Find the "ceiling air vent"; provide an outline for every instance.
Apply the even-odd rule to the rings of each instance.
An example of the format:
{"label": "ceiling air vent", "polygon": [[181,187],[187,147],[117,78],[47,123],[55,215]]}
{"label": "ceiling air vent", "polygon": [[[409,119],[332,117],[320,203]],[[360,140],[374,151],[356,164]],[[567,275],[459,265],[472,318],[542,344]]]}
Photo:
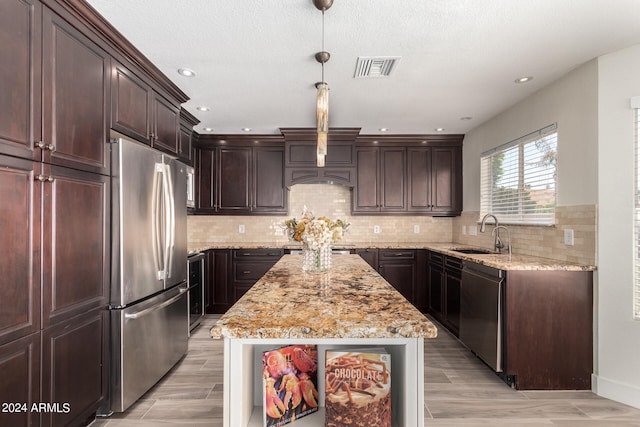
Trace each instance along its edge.
{"label": "ceiling air vent", "polygon": [[395,68],[396,65],[400,58],[401,57],[382,56],[378,57],[358,57],[354,77],[357,78],[371,78],[388,77]]}

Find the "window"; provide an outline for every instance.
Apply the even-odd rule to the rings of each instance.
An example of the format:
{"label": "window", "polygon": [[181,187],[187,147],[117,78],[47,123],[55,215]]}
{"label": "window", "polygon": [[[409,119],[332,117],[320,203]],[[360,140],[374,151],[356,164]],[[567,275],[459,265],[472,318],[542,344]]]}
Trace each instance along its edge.
{"label": "window", "polygon": [[640,321],[640,133],[639,129],[640,123],[640,109],[634,109],[635,133],[635,180],[634,191],[634,236],[635,248],[634,259],[634,284],[633,307],[634,318]]}
{"label": "window", "polygon": [[553,225],[555,220],[556,190],[557,126],[554,124],[484,153],[481,158],[481,216],[490,213],[495,215],[501,223],[539,225]]}

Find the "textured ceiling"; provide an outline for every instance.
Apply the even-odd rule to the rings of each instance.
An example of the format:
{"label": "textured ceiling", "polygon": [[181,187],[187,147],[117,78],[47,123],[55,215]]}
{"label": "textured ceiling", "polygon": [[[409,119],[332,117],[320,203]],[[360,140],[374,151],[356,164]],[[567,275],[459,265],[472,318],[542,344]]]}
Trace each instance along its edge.
{"label": "textured ceiling", "polygon": [[[362,134],[377,134],[382,126],[397,134],[434,133],[434,128],[444,128],[446,133],[464,133],[584,63],[599,56],[640,42],[640,0],[337,0],[325,14],[325,48],[332,55],[325,67],[325,79],[330,87],[330,127],[362,127]],[[195,129],[200,133],[239,134],[245,126],[258,134],[277,134],[280,127],[315,127],[315,83],[321,80],[321,67],[313,57],[321,48],[322,15],[309,0],[87,0],[98,11],[192,99],[184,107],[202,121]],[[357,56],[401,56],[396,68],[388,78],[354,79]],[[182,77],[176,70],[187,67],[197,72],[194,78]],[[530,83],[514,84],[515,78],[534,76]],[[196,106],[209,106],[210,112],[199,112]]]}

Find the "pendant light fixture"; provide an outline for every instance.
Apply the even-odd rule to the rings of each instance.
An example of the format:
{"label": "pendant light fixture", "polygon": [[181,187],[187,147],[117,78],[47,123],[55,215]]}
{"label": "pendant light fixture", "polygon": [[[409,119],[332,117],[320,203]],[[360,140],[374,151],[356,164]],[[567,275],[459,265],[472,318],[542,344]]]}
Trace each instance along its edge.
{"label": "pendant light fixture", "polygon": [[327,154],[328,132],[329,128],[328,124],[329,102],[329,87],[324,78],[324,65],[330,58],[330,53],[324,50],[324,12],[332,6],[334,0],[313,0],[314,6],[322,12],[322,51],[315,53],[315,60],[320,63],[322,68],[322,80],[315,85],[317,90],[316,112],[317,130],[317,167],[325,167],[325,158]]}

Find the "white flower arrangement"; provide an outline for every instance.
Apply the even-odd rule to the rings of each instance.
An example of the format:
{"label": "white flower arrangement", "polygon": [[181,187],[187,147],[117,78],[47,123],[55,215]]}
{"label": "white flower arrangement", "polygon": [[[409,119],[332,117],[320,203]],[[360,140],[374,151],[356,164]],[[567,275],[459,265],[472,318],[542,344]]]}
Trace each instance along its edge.
{"label": "white flower arrangement", "polygon": [[344,231],[351,225],[340,219],[333,221],[326,217],[321,217],[315,218],[312,213],[304,207],[302,217],[299,221],[294,218],[286,220],[284,224],[290,239],[301,242],[313,251],[329,245],[342,239]]}

